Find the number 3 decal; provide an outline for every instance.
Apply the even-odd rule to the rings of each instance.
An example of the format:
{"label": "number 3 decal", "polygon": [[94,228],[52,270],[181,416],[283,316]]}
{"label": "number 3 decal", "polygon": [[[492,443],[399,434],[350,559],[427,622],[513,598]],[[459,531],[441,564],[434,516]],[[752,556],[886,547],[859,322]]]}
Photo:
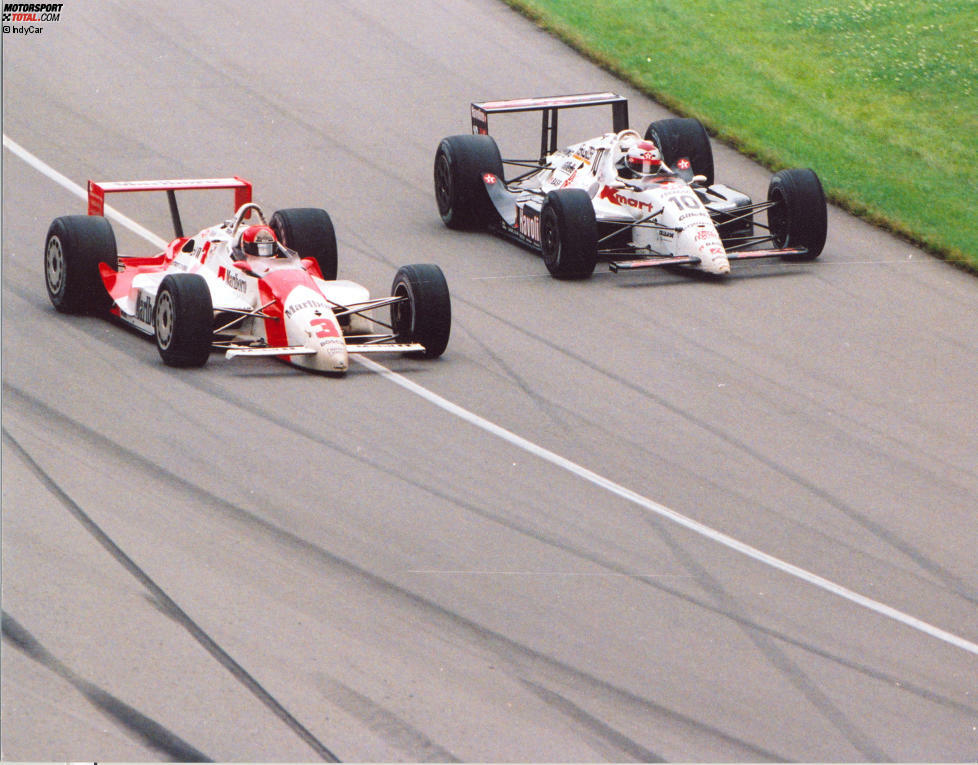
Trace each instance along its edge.
{"label": "number 3 decal", "polygon": [[317,318],[310,321],[311,326],[320,326],[320,330],[316,332],[316,336],[321,338],[330,337],[338,337],[339,333],[333,321],[327,318]]}

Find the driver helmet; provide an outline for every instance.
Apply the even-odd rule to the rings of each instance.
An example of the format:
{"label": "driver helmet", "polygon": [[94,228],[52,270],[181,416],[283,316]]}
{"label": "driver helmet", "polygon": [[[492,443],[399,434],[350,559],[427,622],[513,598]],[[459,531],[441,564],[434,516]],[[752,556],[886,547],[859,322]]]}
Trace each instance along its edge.
{"label": "driver helmet", "polygon": [[243,254],[262,257],[272,257],[276,255],[279,246],[273,230],[268,225],[250,225],[240,233],[238,248]]}
{"label": "driver helmet", "polygon": [[662,166],[662,157],[659,148],[652,142],[648,140],[642,140],[637,142],[628,149],[625,158],[625,163],[628,168],[639,175],[646,175],[658,173]]}

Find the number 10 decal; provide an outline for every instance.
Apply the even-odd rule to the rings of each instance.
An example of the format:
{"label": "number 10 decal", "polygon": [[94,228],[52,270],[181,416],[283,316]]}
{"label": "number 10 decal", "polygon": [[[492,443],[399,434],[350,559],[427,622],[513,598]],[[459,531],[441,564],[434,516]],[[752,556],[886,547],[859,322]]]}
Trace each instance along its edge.
{"label": "number 10 decal", "polygon": [[675,204],[679,210],[688,209],[699,209],[700,205],[699,201],[693,194],[683,194],[671,197],[669,201]]}

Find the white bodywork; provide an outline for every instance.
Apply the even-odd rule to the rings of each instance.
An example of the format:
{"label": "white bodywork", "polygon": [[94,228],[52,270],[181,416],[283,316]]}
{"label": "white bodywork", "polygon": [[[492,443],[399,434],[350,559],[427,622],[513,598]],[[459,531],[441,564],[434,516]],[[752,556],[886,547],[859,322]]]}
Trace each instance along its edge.
{"label": "white bodywork", "polygon": [[[583,278],[591,274],[597,259],[608,261],[611,272],[679,265],[717,274],[729,274],[731,261],[776,258],[807,260],[817,258],[824,245],[826,211],[823,188],[813,170],[797,168],[780,171],[771,179],[766,201],[755,202],[745,193],[713,181],[713,155],[705,128],[694,118],[661,119],[648,125],[648,139],[628,127],[627,99],[610,91],[474,102],[470,106],[472,137],[451,135],[441,142],[435,160],[435,195],[443,222],[451,229],[481,225],[540,253],[556,278]],[[489,130],[497,115],[535,112],[541,114],[540,159],[504,159]],[[613,131],[558,149],[558,114],[561,110],[610,106]],[[656,172],[637,172],[628,166],[627,155],[632,148],[636,165],[648,170],[656,166],[656,150],[663,160]],[[474,191],[480,181],[487,195],[488,202]],[[506,165],[519,168],[513,175],[503,170]],[[766,224],[755,216],[768,210]]]}
{"label": "white bodywork", "polygon": [[646,249],[653,254],[696,259],[698,268],[714,274],[727,274],[730,267],[725,249],[709,211],[687,181],[665,166],[663,172],[642,178],[622,178],[618,164],[630,144],[642,139],[633,129],[616,134],[611,133],[565,148],[547,156],[544,169],[521,182],[525,190],[517,194],[516,205],[539,205],[542,193],[568,188],[579,188],[587,191],[593,202],[597,220],[642,224],[632,227],[632,243],[636,250]]}
{"label": "white bodywork", "polygon": [[[175,240],[157,258],[119,258],[118,272],[103,264],[101,272],[120,319],[148,334],[155,335],[154,308],[162,281],[168,274],[197,274],[207,282],[215,314],[228,322],[215,330],[215,345],[225,349],[227,357],[273,355],[301,367],[326,372],[345,372],[350,364],[347,338],[371,333],[372,322],[360,312],[392,303],[391,297],[372,301],[366,287],[348,280],[326,280],[319,277],[313,264],[283,246],[276,257],[241,256],[237,259],[231,254],[235,231],[252,210],[264,221],[257,206],[250,203],[238,211],[234,219],[203,230],[193,236]],[[384,342],[356,347],[357,353],[423,351],[419,344]],[[342,325],[336,313],[344,314]]]}

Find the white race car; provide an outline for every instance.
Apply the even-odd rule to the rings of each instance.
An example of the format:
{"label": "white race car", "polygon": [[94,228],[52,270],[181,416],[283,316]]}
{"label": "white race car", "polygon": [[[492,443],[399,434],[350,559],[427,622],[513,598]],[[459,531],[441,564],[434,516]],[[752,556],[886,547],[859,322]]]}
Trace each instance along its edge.
{"label": "white race car", "polygon": [[[550,273],[557,278],[582,278],[591,275],[599,258],[609,261],[612,271],[671,265],[685,265],[714,274],[728,274],[731,260],[777,257],[801,260],[816,259],[825,245],[827,212],[825,198],[818,176],[810,169],[785,169],[773,175],[765,202],[753,203],[746,194],[714,181],[714,162],[708,135],[699,120],[678,118],[652,122],[643,135],[628,128],[627,100],[611,92],[471,103],[472,134],[449,136],[441,141],[434,160],[435,196],[443,223],[454,229],[488,228],[540,252]],[[502,159],[494,138],[489,135],[489,114],[542,111],[540,159]],[[561,109],[611,105],[614,131],[562,148],[557,147],[557,115]],[[521,174],[506,179],[503,164],[526,168]],[[766,209],[766,225],[753,217]]]}
{"label": "white race car", "polygon": [[[343,373],[348,369],[350,353],[405,353],[425,358],[439,357],[446,348],[450,333],[451,309],[447,284],[440,268],[432,264],[407,265],[396,271],[391,296],[373,299],[366,288],[350,280],[337,280],[337,249],[334,229],[327,211],[317,208],[280,209],[267,221],[259,205],[251,201],[252,185],[246,180],[235,178],[122,182],[89,182],[88,214],[55,218],[48,230],[43,258],[47,292],[56,310],[71,313],[109,313],[148,335],[153,335],[164,363],[178,367],[203,367],[213,347],[225,351],[226,356],[273,356],[300,367],[326,373]],[[177,237],[161,253],[148,257],[118,255],[113,228],[103,215],[106,192],[166,191]],[[236,210],[232,219],[184,237],[175,198],[176,190],[234,188]],[[369,314],[375,309],[390,306],[390,322]]]}

